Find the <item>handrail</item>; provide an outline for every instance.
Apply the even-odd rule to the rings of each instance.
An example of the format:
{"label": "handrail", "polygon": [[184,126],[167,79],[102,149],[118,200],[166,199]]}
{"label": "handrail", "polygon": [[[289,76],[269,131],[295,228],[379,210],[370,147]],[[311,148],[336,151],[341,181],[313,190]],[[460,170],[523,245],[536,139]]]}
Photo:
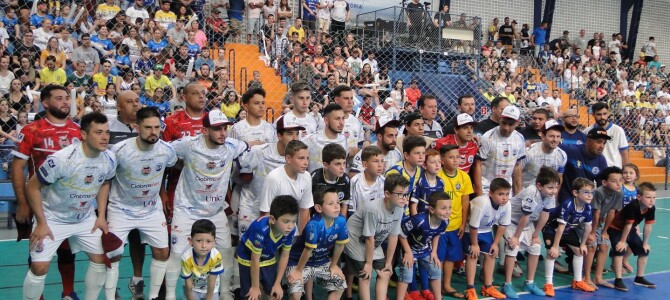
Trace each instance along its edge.
{"label": "handrail", "polygon": [[[275,119],[275,111],[274,107],[268,107],[267,109],[266,107],[265,117],[266,121],[270,123],[274,123]],[[271,110],[271,114],[270,116],[272,121],[269,120],[268,112],[270,112]]]}
{"label": "handrail", "polygon": [[240,94],[244,93],[247,86],[248,80],[248,71],[247,67],[242,67],[240,70],[240,80],[239,85],[240,83],[240,88],[239,90]]}
{"label": "handrail", "polygon": [[236,67],[236,53],[235,49],[230,49],[229,52],[229,58],[230,64],[232,64],[231,70],[230,70],[229,74],[231,74],[233,82],[235,81],[236,77],[235,71]]}

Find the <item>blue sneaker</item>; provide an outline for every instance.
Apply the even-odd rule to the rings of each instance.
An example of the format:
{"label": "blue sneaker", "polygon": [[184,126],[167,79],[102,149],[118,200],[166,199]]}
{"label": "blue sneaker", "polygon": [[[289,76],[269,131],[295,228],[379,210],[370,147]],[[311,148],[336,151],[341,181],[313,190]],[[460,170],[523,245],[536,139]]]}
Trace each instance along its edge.
{"label": "blue sneaker", "polygon": [[504,283],[501,289],[502,289],[503,294],[505,294],[507,298],[512,299],[518,299],[519,297],[514,288],[512,284],[510,284]]}
{"label": "blue sneaker", "polygon": [[77,294],[73,291],[68,295],[66,295],[62,293],[62,300],[80,300]]}
{"label": "blue sneaker", "polygon": [[546,293],[542,290],[538,288],[534,282],[532,283],[525,282],[523,286],[523,290],[528,292],[534,295],[541,296],[546,296]]}

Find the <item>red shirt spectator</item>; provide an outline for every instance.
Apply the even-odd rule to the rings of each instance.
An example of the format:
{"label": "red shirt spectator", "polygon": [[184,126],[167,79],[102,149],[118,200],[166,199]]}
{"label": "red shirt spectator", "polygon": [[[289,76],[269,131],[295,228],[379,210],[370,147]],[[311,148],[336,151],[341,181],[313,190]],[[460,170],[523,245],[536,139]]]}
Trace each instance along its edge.
{"label": "red shirt spectator", "polygon": [[[469,172],[474,160],[474,158],[478,151],[478,145],[473,141],[469,141],[463,146],[459,146],[459,169],[469,174]],[[434,149],[438,151],[444,145],[459,145],[456,134],[449,134],[435,141]]]}
{"label": "red shirt spectator", "polygon": [[422,95],[420,90],[418,89],[417,84],[418,84],[417,80],[412,80],[410,83],[410,87],[405,90],[405,93],[409,102],[412,103],[412,106],[415,107],[418,100],[421,96]]}

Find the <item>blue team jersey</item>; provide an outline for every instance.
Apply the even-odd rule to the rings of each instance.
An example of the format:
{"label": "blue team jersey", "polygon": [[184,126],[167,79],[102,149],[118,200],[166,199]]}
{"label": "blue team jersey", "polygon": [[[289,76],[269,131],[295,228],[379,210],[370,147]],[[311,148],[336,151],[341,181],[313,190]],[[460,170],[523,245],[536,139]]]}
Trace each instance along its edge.
{"label": "blue team jersey", "polygon": [[400,236],[407,239],[413,254],[416,259],[430,255],[432,247],[432,242],[434,237],[444,234],[448,225],[448,221],[442,221],[437,228],[432,228],[429,221],[430,217],[428,212],[423,212],[402,221],[401,226],[401,232]]}
{"label": "blue team jersey", "polygon": [[90,37],[91,42],[93,43],[97,43],[103,46],[103,48],[107,51],[113,50],[114,48],[114,44],[108,39],[101,39],[98,35],[94,35]]}
{"label": "blue team jersey", "polygon": [[153,68],[154,64],[154,62],[152,59],[148,59],[147,61],[140,59],[135,62],[135,66],[134,69],[135,71],[139,71],[143,74],[148,76]]}
{"label": "blue team jersey", "polygon": [[154,101],[150,99],[145,99],[144,103],[141,103],[149,107],[153,107],[157,108],[159,112],[162,116],[166,116],[170,111],[170,105],[169,101],[157,102]]}
{"label": "blue team jersey", "polygon": [[[44,16],[39,16],[38,14],[34,14],[30,16],[30,25],[35,27],[38,28],[42,26],[42,21],[46,18],[52,21],[54,20],[54,17],[52,15],[48,14]],[[7,26],[7,24],[4,25]]]}
{"label": "blue team jersey", "polygon": [[580,211],[577,210],[575,204],[575,199],[565,201],[559,206],[551,210],[548,224],[547,225],[547,232],[554,233],[559,223],[566,225],[565,229],[563,233],[564,235],[582,224],[590,224],[592,221],[592,209],[591,205],[585,203],[583,209]]}
{"label": "blue team jersey", "polygon": [[600,172],[608,166],[605,157],[602,155],[598,155],[590,158],[586,151],[586,145],[572,145],[560,144],[559,147],[564,150],[567,156],[567,161],[563,175],[563,182],[557,199],[557,203],[562,203],[564,200],[572,198],[572,182],[577,178],[581,177],[586,178],[592,181],[598,186],[600,185],[600,180],[598,180]]}
{"label": "blue team jersey", "polygon": [[571,134],[565,131],[562,132],[562,144],[571,145],[581,145],[586,143],[586,134],[579,130],[578,130]]}
{"label": "blue team jersey", "polygon": [[53,21],[53,25],[61,25],[65,24],[65,18],[61,17],[63,16],[57,16],[59,17],[55,17]]}
{"label": "blue team jersey", "polygon": [[[400,174],[404,177],[409,181],[409,185],[408,190],[409,195],[413,195],[420,178],[421,178],[424,171],[421,166],[417,166],[414,176],[410,176],[404,169],[403,161],[402,161],[393,166],[387,170],[384,177],[386,177],[391,174]],[[409,205],[405,205],[403,219],[404,220],[410,217]]]}
{"label": "blue team jersey", "polygon": [[152,53],[160,53],[162,49],[163,49],[168,46],[168,43],[166,39],[162,39],[161,41],[157,42],[153,39],[152,39],[147,43],[147,47],[151,50]]}
{"label": "blue team jersey", "polygon": [[295,228],[288,236],[281,235],[275,238],[271,231],[271,226],[269,222],[270,216],[264,216],[252,222],[247,230],[242,236],[237,248],[237,259],[239,264],[249,267],[252,253],[260,254],[260,267],[269,266],[275,264],[276,260],[275,255],[282,246],[284,251],[290,251],[292,243],[296,230]]}
{"label": "blue team jersey", "polygon": [[624,186],[622,185],[623,200],[623,204],[621,208],[617,209],[618,210],[622,209],[624,207],[630,203],[632,201],[636,199],[637,195],[637,188],[632,189],[634,190],[629,190]]}
{"label": "blue team jersey", "polygon": [[298,237],[296,242],[292,248],[290,254],[289,265],[297,265],[301,255],[305,247],[313,249],[311,256],[307,262],[307,266],[320,266],[330,262],[330,254],[335,244],[346,244],[349,239],[346,219],[342,216],[338,216],[330,227],[326,227],[325,222],[320,214],[315,214],[307,224],[302,234]]}
{"label": "blue team jersey", "polygon": [[117,55],[115,59],[115,63],[125,66],[131,67],[131,61],[128,55]]}
{"label": "blue team jersey", "polygon": [[194,58],[199,54],[201,53],[201,49],[199,45],[195,43],[191,44],[187,42],[186,43],[186,44],[188,48],[188,52],[189,56]]}
{"label": "blue team jersey", "polygon": [[5,16],[3,16],[1,20],[3,23],[10,37],[11,38],[15,37],[16,33],[15,27],[14,26],[18,24],[18,18],[14,17],[16,18],[9,19]]}
{"label": "blue team jersey", "polygon": [[431,186],[426,176],[425,171],[420,178],[413,193],[412,197],[418,200],[417,212],[420,213],[428,210],[428,199],[430,195],[434,192],[441,191],[445,191],[445,186],[444,181],[440,178],[436,176],[436,182],[434,186]]}

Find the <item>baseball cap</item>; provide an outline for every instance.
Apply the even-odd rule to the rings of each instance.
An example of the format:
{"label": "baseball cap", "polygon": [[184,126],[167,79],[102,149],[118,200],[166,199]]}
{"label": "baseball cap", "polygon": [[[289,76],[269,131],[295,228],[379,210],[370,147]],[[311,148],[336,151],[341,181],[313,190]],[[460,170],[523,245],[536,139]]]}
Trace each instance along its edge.
{"label": "baseball cap", "polygon": [[394,101],[393,98],[389,97],[387,97],[384,102],[388,104],[393,104]]}
{"label": "baseball cap", "polygon": [[556,129],[562,132],[563,131],[565,130],[564,126],[557,122],[556,120],[550,119],[551,120],[547,120],[544,125],[543,132],[545,132],[549,130],[550,129]]}
{"label": "baseball cap", "polygon": [[607,134],[606,130],[598,127],[593,127],[587,134],[587,138],[594,139],[601,139],[611,140],[612,138]]}
{"label": "baseball cap", "polygon": [[215,110],[211,110],[203,119],[203,127],[207,128],[219,126],[234,123],[229,121],[229,120],[220,110],[216,109]]}
{"label": "baseball cap", "polygon": [[160,70],[164,69],[164,68],[163,64],[156,64],[155,66],[154,64],[153,70]]}
{"label": "baseball cap", "polygon": [[502,113],[501,117],[512,119],[516,121],[518,121],[520,117],[520,111],[517,107],[513,105],[508,105],[510,106],[505,107]]}
{"label": "baseball cap", "polygon": [[457,116],[455,124],[455,127],[459,127],[470,124],[475,125],[476,123],[473,118],[469,114],[465,113],[462,113]]}
{"label": "baseball cap", "polygon": [[305,127],[304,127],[290,118],[291,117],[287,118],[284,116],[282,116],[277,119],[276,125],[276,129],[278,133],[285,132],[283,131],[290,130],[305,130]]}
{"label": "baseball cap", "polygon": [[[376,121],[376,125],[374,133],[379,133],[383,128],[388,127],[399,127],[401,124],[401,122],[397,120],[387,117],[381,117]],[[388,98],[386,99],[390,99],[392,98]]]}

